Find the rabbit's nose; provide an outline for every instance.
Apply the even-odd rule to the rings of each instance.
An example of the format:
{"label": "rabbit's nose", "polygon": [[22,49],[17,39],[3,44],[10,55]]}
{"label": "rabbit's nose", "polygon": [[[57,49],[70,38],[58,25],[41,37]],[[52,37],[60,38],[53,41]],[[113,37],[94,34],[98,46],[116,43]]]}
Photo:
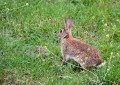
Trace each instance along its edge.
{"label": "rabbit's nose", "polygon": [[58,33],[58,38],[62,38],[61,37]]}
{"label": "rabbit's nose", "polygon": [[60,37],[59,33],[57,36],[60,38]]}

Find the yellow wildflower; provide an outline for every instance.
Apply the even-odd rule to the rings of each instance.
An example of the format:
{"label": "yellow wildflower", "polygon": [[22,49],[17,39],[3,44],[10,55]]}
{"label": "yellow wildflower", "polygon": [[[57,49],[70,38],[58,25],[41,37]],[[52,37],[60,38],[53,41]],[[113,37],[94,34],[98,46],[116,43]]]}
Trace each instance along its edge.
{"label": "yellow wildflower", "polygon": [[106,60],[103,61],[106,62]]}
{"label": "yellow wildflower", "polygon": [[103,67],[106,63],[106,62],[105,60],[102,64]]}
{"label": "yellow wildflower", "polygon": [[9,11],[11,9],[7,8],[5,9]]}
{"label": "yellow wildflower", "polygon": [[95,16],[92,16],[92,19],[95,19]]}
{"label": "yellow wildflower", "polygon": [[30,5],[28,4],[30,3],[26,3],[26,6]]}
{"label": "yellow wildflower", "polygon": [[109,34],[107,34],[106,37],[109,38]]}
{"label": "yellow wildflower", "polygon": [[105,23],[104,26],[107,26],[107,23]]}
{"label": "yellow wildflower", "polygon": [[109,68],[106,70],[109,71],[111,69]]}
{"label": "yellow wildflower", "polygon": [[118,22],[119,22],[119,19],[115,20]]}
{"label": "yellow wildflower", "polygon": [[111,52],[111,55],[113,55],[113,52]]}
{"label": "yellow wildflower", "polygon": [[104,32],[107,30],[103,29]]}
{"label": "yellow wildflower", "polygon": [[118,55],[119,57],[119,53],[115,53]]}
{"label": "yellow wildflower", "polygon": [[44,46],[45,50],[47,47],[48,46]]}
{"label": "yellow wildflower", "polygon": [[100,20],[103,22],[104,22],[104,20]]}

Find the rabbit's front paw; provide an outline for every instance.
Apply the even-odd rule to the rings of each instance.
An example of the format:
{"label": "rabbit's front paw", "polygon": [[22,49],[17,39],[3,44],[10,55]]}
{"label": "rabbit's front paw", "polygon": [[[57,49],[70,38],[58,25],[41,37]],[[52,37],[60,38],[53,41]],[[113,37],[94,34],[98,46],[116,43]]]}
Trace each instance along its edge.
{"label": "rabbit's front paw", "polygon": [[62,61],[62,66],[67,64],[67,62],[63,60]]}

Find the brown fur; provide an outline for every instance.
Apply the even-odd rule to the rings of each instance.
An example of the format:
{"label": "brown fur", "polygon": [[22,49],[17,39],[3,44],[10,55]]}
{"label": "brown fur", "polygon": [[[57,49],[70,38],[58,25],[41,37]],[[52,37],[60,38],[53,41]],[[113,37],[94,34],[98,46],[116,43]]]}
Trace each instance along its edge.
{"label": "brown fur", "polygon": [[93,66],[96,66],[101,64],[102,62],[102,60],[98,51],[98,50],[90,45],[86,44],[88,43],[82,42],[74,38],[73,37],[71,33],[71,31],[73,20],[69,19],[68,19],[66,20],[65,21],[65,28],[61,30],[63,31],[59,33],[58,36],[62,38],[61,50],[63,58],[62,65],[66,64],[66,63],[70,58],[73,59],[79,63],[83,68],[88,69]]}

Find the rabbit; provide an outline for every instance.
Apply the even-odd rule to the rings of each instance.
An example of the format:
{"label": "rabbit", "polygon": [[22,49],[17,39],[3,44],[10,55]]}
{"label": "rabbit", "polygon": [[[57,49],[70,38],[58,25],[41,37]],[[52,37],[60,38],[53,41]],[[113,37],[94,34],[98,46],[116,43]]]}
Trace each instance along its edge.
{"label": "rabbit", "polygon": [[66,64],[68,60],[72,59],[78,63],[83,69],[90,69],[92,67],[96,67],[102,64],[103,61],[98,50],[92,46],[88,44],[85,42],[80,41],[72,36],[71,30],[72,28],[73,22],[73,18],[71,19],[65,19],[65,27],[61,30],[60,31],[58,34],[58,37],[60,37],[62,41],[61,44],[61,51],[63,59],[62,61],[62,65],[65,65]]}

